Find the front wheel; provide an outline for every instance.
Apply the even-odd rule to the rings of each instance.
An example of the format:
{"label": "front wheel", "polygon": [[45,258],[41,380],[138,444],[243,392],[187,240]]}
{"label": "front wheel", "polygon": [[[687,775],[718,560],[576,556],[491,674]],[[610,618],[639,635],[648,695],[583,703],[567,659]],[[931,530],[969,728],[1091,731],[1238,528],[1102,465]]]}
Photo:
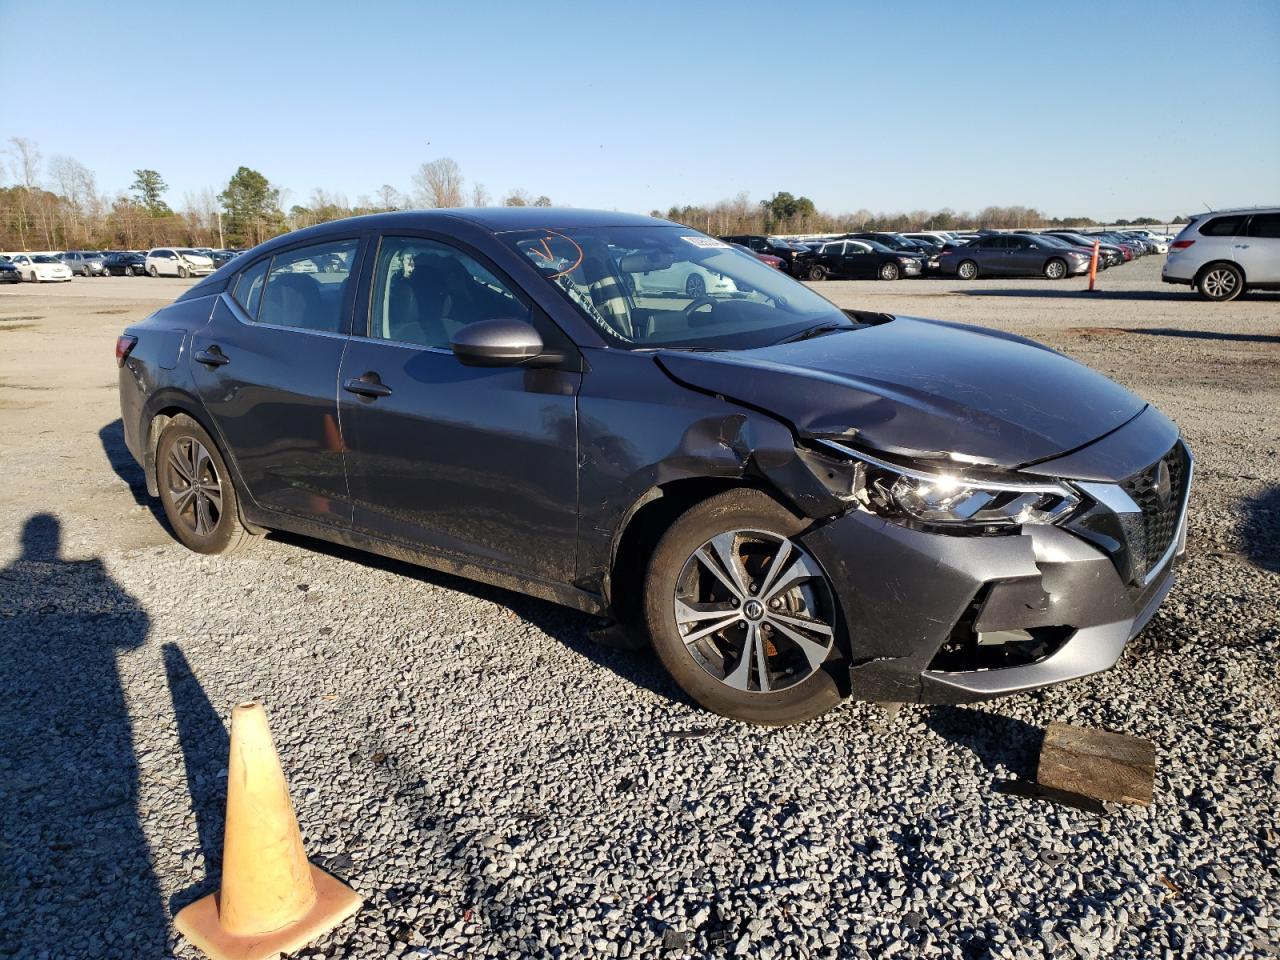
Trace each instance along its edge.
{"label": "front wheel", "polygon": [[1054,280],[1062,279],[1067,273],[1067,265],[1065,261],[1059,258],[1053,258],[1047,262],[1044,268],[1044,275],[1047,279]]}
{"label": "front wheel", "polygon": [[227,467],[214,442],[196,421],[185,415],[178,415],[166,425],[159,439],[156,455],[156,471],[162,507],[173,532],[184,545],[196,552],[208,554],[229,553],[242,547],[252,537],[239,518],[237,495]]}
{"label": "front wheel", "polygon": [[895,281],[899,279],[900,275],[899,267],[896,263],[888,262],[882,265],[879,270],[879,276],[881,280],[890,281]]}
{"label": "front wheel", "polygon": [[147,268],[147,274],[153,279],[158,277],[158,273],[157,269],[153,264]]}
{"label": "front wheel", "polygon": [[825,267],[820,264],[814,264],[809,268],[808,275],[808,280],[818,282],[826,280],[828,275]]}
{"label": "front wheel", "polygon": [[685,292],[688,297],[695,299],[705,296],[706,292],[706,285],[704,279],[700,276],[696,274],[691,274],[686,281]]}
{"label": "front wheel", "polygon": [[965,260],[960,263],[957,268],[957,276],[963,280],[973,280],[977,278],[978,274],[978,268],[976,262],[969,260]]}
{"label": "front wheel", "polygon": [[178,274],[179,278],[186,279],[189,275],[187,268],[179,266],[178,270]]}
{"label": "front wheel", "polygon": [[128,277],[134,277],[135,273],[134,267],[130,266],[126,266],[124,269],[124,275]]}
{"label": "front wheel", "polygon": [[1212,301],[1223,302],[1233,300],[1243,292],[1244,278],[1238,267],[1228,263],[1219,263],[1212,265],[1203,272],[1197,285],[1202,296]]}
{"label": "front wheel", "polygon": [[838,678],[848,668],[839,638],[839,616],[833,588],[821,566],[797,539],[808,524],[762,492],[743,488],[714,496],[687,510],[662,537],[651,559],[645,582],[646,620],[656,653],[679,686],[702,707],[732,718],[767,725],[786,725],[817,717],[843,698]]}

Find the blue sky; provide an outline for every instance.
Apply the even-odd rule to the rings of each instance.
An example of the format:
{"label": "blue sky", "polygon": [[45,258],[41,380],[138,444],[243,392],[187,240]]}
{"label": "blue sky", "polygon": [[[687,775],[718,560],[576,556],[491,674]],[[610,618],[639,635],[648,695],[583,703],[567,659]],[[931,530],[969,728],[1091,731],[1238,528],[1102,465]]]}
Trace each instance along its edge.
{"label": "blue sky", "polygon": [[0,33],[0,140],[19,135],[36,141],[45,157],[69,154],[94,170],[103,191],[126,189],[134,167],[157,168],[170,184],[170,205],[180,206],[185,192],[222,187],[239,164],[255,167],[300,203],[318,186],[355,200],[387,182],[404,191],[421,162],[447,155],[496,196],[516,187],[576,206],[637,210],[724,199],[746,189],[756,201],[780,189],[805,195],[830,212],[1033,205],[1052,215],[1167,216],[1203,208],[1280,201],[1280,2],[980,2],[845,3],[665,2],[383,3],[184,3],[110,11],[100,4],[0,0],[0,19],[12,27],[34,14],[39,26]]}

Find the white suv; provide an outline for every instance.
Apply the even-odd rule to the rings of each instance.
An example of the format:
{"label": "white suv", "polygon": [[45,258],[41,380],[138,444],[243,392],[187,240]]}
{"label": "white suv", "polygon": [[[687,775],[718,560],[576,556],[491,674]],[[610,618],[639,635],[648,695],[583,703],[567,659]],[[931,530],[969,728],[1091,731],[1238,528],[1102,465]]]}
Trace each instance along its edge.
{"label": "white suv", "polygon": [[1170,245],[1162,276],[1163,282],[1191,285],[1205,298],[1217,301],[1233,300],[1247,289],[1280,289],[1280,207],[1254,208],[1213,212],[1199,216],[1186,226]]}

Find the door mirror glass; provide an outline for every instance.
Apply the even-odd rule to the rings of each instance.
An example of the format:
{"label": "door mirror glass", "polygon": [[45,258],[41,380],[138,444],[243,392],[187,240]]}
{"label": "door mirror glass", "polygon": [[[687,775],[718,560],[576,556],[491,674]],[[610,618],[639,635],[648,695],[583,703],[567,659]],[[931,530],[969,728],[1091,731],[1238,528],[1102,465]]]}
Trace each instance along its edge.
{"label": "door mirror glass", "polygon": [[543,342],[535,328],[526,321],[517,319],[494,319],[470,323],[458,330],[451,340],[450,347],[457,358],[465,365],[494,367],[517,365],[533,359],[543,353]]}

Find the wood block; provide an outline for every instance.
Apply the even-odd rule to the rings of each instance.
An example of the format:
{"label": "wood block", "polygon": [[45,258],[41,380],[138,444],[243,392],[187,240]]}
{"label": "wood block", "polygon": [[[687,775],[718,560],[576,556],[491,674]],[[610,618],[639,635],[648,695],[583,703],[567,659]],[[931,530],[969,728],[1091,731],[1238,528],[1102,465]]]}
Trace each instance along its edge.
{"label": "wood block", "polygon": [[1042,785],[1103,800],[1148,805],[1152,803],[1156,745],[1143,739],[1104,730],[1079,727],[1055,722],[1047,728],[1040,755],[1037,778]]}

